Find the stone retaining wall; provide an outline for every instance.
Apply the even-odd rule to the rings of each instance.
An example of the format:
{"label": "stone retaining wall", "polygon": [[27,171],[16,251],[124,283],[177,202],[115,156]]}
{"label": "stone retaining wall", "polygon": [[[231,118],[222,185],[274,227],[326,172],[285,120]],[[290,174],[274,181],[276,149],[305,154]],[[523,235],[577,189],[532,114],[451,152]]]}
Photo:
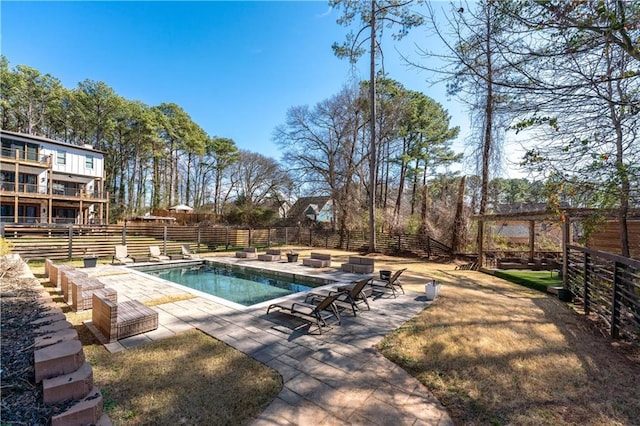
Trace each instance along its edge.
{"label": "stone retaining wall", "polygon": [[[86,362],[81,342],[79,341],[77,332],[46,290],[24,264],[23,273],[33,279],[34,287],[40,291],[38,301],[45,309],[45,315],[32,323],[37,326],[34,344],[34,359],[35,381],[42,384],[44,402],[48,404],[69,401],[74,402],[66,411],[52,417],[51,426],[90,425],[111,425],[110,419],[103,412],[103,398],[99,389],[94,386],[92,367]],[[48,264],[45,271],[48,277],[51,271]]]}

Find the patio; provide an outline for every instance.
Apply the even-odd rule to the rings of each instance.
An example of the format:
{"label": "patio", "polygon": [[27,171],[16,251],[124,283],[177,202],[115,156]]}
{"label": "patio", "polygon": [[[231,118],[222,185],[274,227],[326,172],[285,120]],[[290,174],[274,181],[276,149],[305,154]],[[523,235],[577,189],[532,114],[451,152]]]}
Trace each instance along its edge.
{"label": "patio", "polygon": [[[376,298],[371,303],[371,311],[362,311],[355,318],[345,311],[340,325],[334,325],[321,336],[313,326],[308,334],[307,323],[280,313],[265,314],[268,302],[243,309],[205,296],[154,306],[159,313],[159,326],[157,330],[106,345],[107,349],[114,352],[195,328],[253,357],[278,371],[283,377],[283,389],[277,397],[252,424],[303,424],[307,423],[342,424],[346,422],[374,424],[452,424],[447,412],[425,387],[399,367],[382,356],[374,347],[380,340],[427,306],[424,294],[409,291],[395,299],[388,295]],[[105,266],[97,269],[92,275],[97,275],[107,286],[117,290],[121,300],[134,299],[142,301],[180,294],[185,291],[163,280],[121,267]],[[319,276],[342,281],[350,281],[363,275],[343,273],[333,268],[314,269],[295,264],[218,257],[214,260],[254,266],[273,271]],[[426,277],[414,277],[408,279],[428,281]]]}

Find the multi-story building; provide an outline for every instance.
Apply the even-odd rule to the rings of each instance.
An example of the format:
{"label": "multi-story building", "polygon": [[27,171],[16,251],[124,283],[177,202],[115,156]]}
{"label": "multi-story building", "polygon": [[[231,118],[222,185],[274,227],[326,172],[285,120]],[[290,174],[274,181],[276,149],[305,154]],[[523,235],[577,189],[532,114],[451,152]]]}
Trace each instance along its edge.
{"label": "multi-story building", "polygon": [[69,144],[37,136],[0,130],[1,147],[0,162],[0,221],[12,223],[45,223],[108,224],[109,198],[104,189],[104,153],[86,145],[82,146]]}

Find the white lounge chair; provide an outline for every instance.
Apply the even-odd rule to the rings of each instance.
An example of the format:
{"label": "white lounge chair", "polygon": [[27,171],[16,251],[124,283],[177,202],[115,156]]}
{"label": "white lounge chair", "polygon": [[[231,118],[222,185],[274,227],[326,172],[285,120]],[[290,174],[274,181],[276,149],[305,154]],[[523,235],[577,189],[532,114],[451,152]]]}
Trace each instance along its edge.
{"label": "white lounge chair", "polygon": [[192,252],[189,245],[187,244],[183,244],[182,247],[182,254],[185,259],[198,259],[201,257],[200,256]]}
{"label": "white lounge chair", "polygon": [[170,260],[170,256],[162,255],[159,246],[153,246],[149,246],[149,250],[150,258],[151,260],[162,261]]}
{"label": "white lounge chair", "polygon": [[126,245],[116,245],[115,248],[115,253],[112,259],[112,263],[119,263],[124,264],[129,263],[133,263],[134,261],[128,254]]}

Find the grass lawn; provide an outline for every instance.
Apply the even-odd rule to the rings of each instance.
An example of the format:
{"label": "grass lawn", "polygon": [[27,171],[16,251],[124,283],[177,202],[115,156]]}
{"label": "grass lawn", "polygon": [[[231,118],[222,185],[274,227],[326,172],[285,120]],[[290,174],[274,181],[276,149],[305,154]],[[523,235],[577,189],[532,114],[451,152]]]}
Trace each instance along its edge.
{"label": "grass lawn", "polygon": [[495,270],[495,276],[502,278],[508,281],[541,291],[546,292],[547,287],[554,286],[562,286],[562,280],[557,273],[552,273],[548,271],[509,270]]}

